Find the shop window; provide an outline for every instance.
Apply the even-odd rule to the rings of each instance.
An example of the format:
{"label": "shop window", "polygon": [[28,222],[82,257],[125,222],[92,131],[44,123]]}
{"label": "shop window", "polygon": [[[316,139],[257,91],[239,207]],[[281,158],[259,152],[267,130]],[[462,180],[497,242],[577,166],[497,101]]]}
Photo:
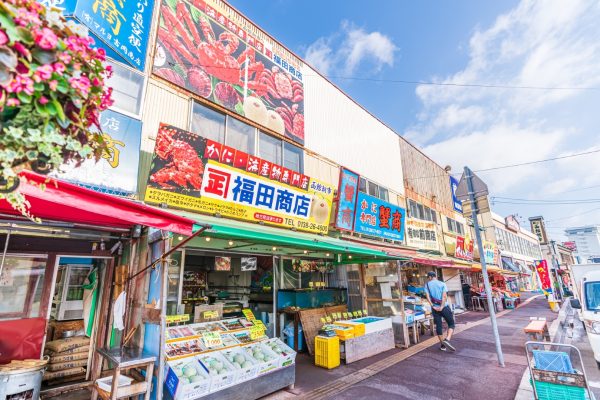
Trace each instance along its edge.
{"label": "shop window", "polygon": [[298,147],[284,141],[283,167],[303,173],[304,172],[303,157],[303,152],[302,148]]}
{"label": "shop window", "polygon": [[375,197],[379,198],[379,189],[377,185],[372,182],[369,181],[368,184],[368,194]]}
{"label": "shop window", "polygon": [[7,320],[12,319],[46,317],[45,315],[40,315],[40,306],[42,302],[42,296],[46,266],[46,258],[42,257],[17,256],[7,255],[4,261],[4,265],[0,277],[0,320]]}
{"label": "shop window", "polygon": [[366,193],[367,191],[367,183],[366,179],[361,177],[360,179],[359,177],[359,191],[362,192]]}
{"label": "shop window", "polygon": [[255,154],[254,148],[255,146],[255,141],[256,129],[253,127],[228,116],[227,118],[225,143],[226,145],[245,152],[249,154]]}
{"label": "shop window", "polygon": [[260,132],[259,151],[258,156],[261,158],[276,164],[282,165],[282,141],[263,132]]}
{"label": "shop window", "polygon": [[191,131],[201,136],[221,143],[225,143],[225,115],[206,107],[199,103],[195,102],[194,101],[192,110],[191,127]]}
{"label": "shop window", "polygon": [[380,199],[385,200],[383,201],[389,202],[389,194],[387,189],[382,187],[379,187],[379,191]]}
{"label": "shop window", "polygon": [[117,62],[107,61],[108,65],[112,66],[113,70],[113,76],[107,81],[107,85],[113,88],[113,95],[114,103],[111,108],[139,117],[141,113],[142,97],[144,85],[144,76],[140,73]]}
{"label": "shop window", "polygon": [[425,216],[424,209],[423,205],[417,203],[417,209],[418,217],[416,217],[422,220],[425,220]]}
{"label": "shop window", "polygon": [[460,223],[448,217],[446,217],[447,227],[448,225],[448,230],[455,233],[459,235],[463,235],[464,231],[463,224]]}

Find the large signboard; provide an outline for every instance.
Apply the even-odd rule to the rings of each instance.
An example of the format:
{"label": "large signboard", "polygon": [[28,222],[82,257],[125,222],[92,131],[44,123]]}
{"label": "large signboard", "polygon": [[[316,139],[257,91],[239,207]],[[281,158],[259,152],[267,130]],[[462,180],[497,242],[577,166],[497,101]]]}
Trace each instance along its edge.
{"label": "large signboard", "polygon": [[221,216],[317,233],[327,233],[334,191],[331,186],[299,173],[186,131],[162,123],[158,133],[145,200],[152,203],[165,203],[169,206],[209,214],[217,214]]}
{"label": "large signboard", "polygon": [[356,209],[354,225],[354,230],[358,233],[370,235],[393,240],[402,241],[404,237],[404,227],[406,216],[405,209],[359,191],[356,205]]}
{"label": "large signboard", "polygon": [[552,293],[552,285],[548,265],[546,260],[536,260],[534,263],[542,288],[545,293]]}
{"label": "large signboard", "polygon": [[133,196],[137,191],[138,172],[142,125],[141,121],[110,110],[106,110],[100,114],[100,124],[103,134],[103,138],[108,148],[108,152],[103,154],[100,160],[91,159],[84,161],[82,165],[78,167],[72,164],[63,165],[60,170],[54,173],[55,176],[101,192],[123,196]]}
{"label": "large signboard", "polygon": [[566,241],[568,242],[564,242],[561,244],[573,252],[577,252],[577,246],[575,241]]}
{"label": "large signboard", "polygon": [[492,242],[487,241],[483,241],[483,253],[486,264],[493,264],[498,265],[499,261],[498,262],[498,257],[499,253],[496,245]]}
{"label": "large signboard", "polygon": [[352,231],[354,227],[354,218],[358,189],[359,175],[346,169],[342,168],[340,175],[340,181],[338,195],[338,205],[335,223],[336,228],[341,230]]}
{"label": "large signboard", "polygon": [[152,12],[154,5],[154,0],[78,0],[75,9],[74,16],[84,24],[103,42],[118,54],[122,60],[140,71],[144,71],[147,51],[148,40],[152,19]]}
{"label": "large signboard", "polygon": [[529,218],[532,232],[535,233],[538,238],[540,244],[547,244],[548,242],[544,219],[540,216],[541,217],[533,217]]}
{"label": "large signboard", "polygon": [[421,249],[439,251],[439,246],[438,235],[436,225],[434,222],[426,221],[413,218],[408,218],[406,221],[406,245]]}
{"label": "large signboard", "polygon": [[463,212],[462,201],[457,198],[456,194],[456,190],[458,186],[459,182],[459,181],[452,176],[450,176],[450,182],[453,205],[454,210],[460,213],[462,213]]}
{"label": "large signboard", "polygon": [[185,88],[200,96],[231,110],[299,143],[304,144],[304,110],[302,74],[302,62],[221,0],[196,0],[192,1],[162,0],[160,23],[153,72],[174,84]]}
{"label": "large signboard", "polygon": [[464,260],[469,261],[473,261],[474,251],[474,244],[473,240],[467,237],[457,236],[456,239],[456,247],[454,257]]}

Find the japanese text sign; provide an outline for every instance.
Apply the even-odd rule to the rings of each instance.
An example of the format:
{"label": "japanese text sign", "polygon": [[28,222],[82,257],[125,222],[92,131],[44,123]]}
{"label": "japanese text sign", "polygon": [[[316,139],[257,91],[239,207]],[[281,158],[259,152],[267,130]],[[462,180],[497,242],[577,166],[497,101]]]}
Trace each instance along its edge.
{"label": "japanese text sign", "polygon": [[439,250],[439,246],[438,235],[436,225],[434,222],[421,220],[413,218],[408,218],[406,222],[406,244],[410,246],[428,250]]}
{"label": "japanese text sign", "polygon": [[311,232],[327,233],[334,192],[332,187],[299,173],[182,130],[166,125],[161,125],[156,142],[153,162],[146,193],[145,200],[154,203],[165,203],[170,206],[225,217],[250,221]]}
{"label": "japanese text sign", "polygon": [[303,62],[292,54],[222,0],[162,0],[154,63],[153,73],[210,101],[220,105],[300,144],[304,144],[304,91],[302,79]]}
{"label": "japanese text sign", "polygon": [[220,333],[218,332],[204,332],[202,335],[202,340],[207,348],[215,348],[222,347],[223,345],[222,339]]}
{"label": "japanese text sign", "polygon": [[474,243],[472,239],[460,236],[456,236],[456,247],[454,257],[468,261],[473,261],[473,251]]}
{"label": "japanese text sign", "polygon": [[91,159],[84,161],[82,165],[77,168],[74,163],[64,165],[53,174],[57,177],[101,192],[124,196],[130,196],[136,193],[137,189],[139,160],[142,125],[141,121],[110,110],[106,110],[100,114],[100,124],[108,151],[103,153],[100,160]]}
{"label": "japanese text sign", "polygon": [[460,213],[462,213],[463,210],[462,205],[462,201],[459,200],[456,195],[456,190],[458,186],[459,181],[452,176],[450,176],[450,183],[452,196],[453,206],[454,210]]}
{"label": "japanese text sign", "polygon": [[404,227],[406,216],[405,209],[359,191],[357,199],[354,226],[354,230],[358,233],[370,235],[393,240],[402,241],[404,237]]}
{"label": "japanese text sign", "polygon": [[126,62],[138,70],[144,71],[148,40],[152,19],[152,12],[154,5],[154,0],[78,0],[74,15],[107,45],[111,48]]}
{"label": "japanese text sign", "polygon": [[547,262],[546,260],[537,260],[534,262],[537,273],[539,277],[543,292],[552,293],[552,285]]}
{"label": "japanese text sign", "polygon": [[493,242],[485,241],[483,243],[484,252],[483,250],[485,262],[488,264],[498,264],[498,251],[497,247]]}
{"label": "japanese text sign", "polygon": [[75,9],[76,4],[78,0],[38,0],[39,3],[50,9],[56,9],[63,13],[63,15],[68,16],[72,15]]}
{"label": "japanese text sign", "polygon": [[357,193],[358,195],[358,186],[359,176],[351,171],[341,168],[340,181],[338,193],[338,204],[337,213],[335,221],[335,225],[337,229],[352,231],[354,227],[353,225],[355,212]]}

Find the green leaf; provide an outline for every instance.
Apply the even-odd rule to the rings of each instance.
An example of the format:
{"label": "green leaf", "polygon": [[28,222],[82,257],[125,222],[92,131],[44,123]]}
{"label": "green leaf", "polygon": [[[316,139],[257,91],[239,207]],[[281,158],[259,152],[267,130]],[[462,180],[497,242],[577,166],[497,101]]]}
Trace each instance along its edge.
{"label": "green leaf", "polygon": [[30,103],[32,99],[31,95],[28,94],[24,92],[19,92],[17,95],[18,99],[22,102],[20,103],[28,104]]}
{"label": "green leaf", "polygon": [[35,91],[39,92],[43,91],[45,87],[43,83],[39,82],[35,83],[34,82],[34,87]]}
{"label": "green leaf", "polygon": [[62,79],[58,81],[57,90],[59,92],[64,94],[68,92],[69,88],[68,82],[66,80]]}
{"label": "green leaf", "polygon": [[176,7],[178,0],[165,0],[165,1],[169,7],[170,8],[174,11],[176,10]]}
{"label": "green leaf", "polygon": [[12,79],[12,75],[8,69],[0,64],[0,85],[4,86],[8,84]]}
{"label": "green leaf", "polygon": [[195,7],[194,6],[190,6],[190,12],[193,20],[197,23],[199,22],[201,16],[201,12]]}
{"label": "green leaf", "polygon": [[0,12],[0,26],[2,26],[9,37],[10,41],[13,42],[20,39],[19,38],[18,32],[16,29],[16,25],[14,21],[14,19],[2,12]]}
{"label": "green leaf", "polygon": [[56,116],[57,114],[57,110],[54,102],[51,102],[43,106],[46,110],[48,114],[52,116]]}
{"label": "green leaf", "polygon": [[41,64],[48,64],[53,63],[57,60],[57,56],[55,52],[53,51],[46,51],[38,48],[34,48],[31,52],[34,59],[40,63]]}
{"label": "green leaf", "polygon": [[5,46],[0,46],[0,64],[9,70],[14,70],[18,63],[17,55],[9,47]]}
{"label": "green leaf", "polygon": [[55,106],[58,118],[63,121],[66,120],[66,116],[65,116],[63,108],[61,104],[60,104],[56,99],[52,101],[52,104]]}
{"label": "green leaf", "polygon": [[20,39],[23,42],[30,45],[34,43],[34,38],[30,30],[27,29],[23,27],[20,26],[16,28],[16,29]]}
{"label": "green leaf", "polygon": [[241,115],[245,115],[243,108],[243,106],[241,102],[238,102],[235,106],[235,110],[237,113]]}

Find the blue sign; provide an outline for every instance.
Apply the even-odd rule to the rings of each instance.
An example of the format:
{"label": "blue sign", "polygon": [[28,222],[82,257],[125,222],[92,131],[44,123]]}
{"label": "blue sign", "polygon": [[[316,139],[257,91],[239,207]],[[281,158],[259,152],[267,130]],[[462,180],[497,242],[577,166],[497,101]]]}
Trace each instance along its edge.
{"label": "blue sign", "polygon": [[338,204],[337,213],[335,221],[335,225],[337,229],[352,231],[353,230],[353,226],[358,188],[359,175],[345,169],[341,169],[340,182],[338,193]]}
{"label": "blue sign", "polygon": [[76,7],[77,0],[38,0],[39,3],[50,9],[56,9],[63,13],[64,16],[68,16],[72,15],[75,10],[75,5]]}
{"label": "blue sign", "polygon": [[354,228],[355,232],[393,240],[402,241],[404,237],[404,230],[406,215],[405,209],[359,191],[356,206]]}
{"label": "blue sign", "polygon": [[104,43],[116,52],[124,61],[140,71],[144,71],[149,32],[152,19],[152,11],[154,4],[154,0],[78,0],[75,10],[75,16],[84,24]]}
{"label": "blue sign", "polygon": [[450,177],[450,183],[452,196],[453,206],[454,210],[458,212],[462,213],[463,210],[462,205],[462,201],[458,200],[456,196],[456,190],[459,184],[458,180],[451,176]]}
{"label": "blue sign", "polygon": [[110,110],[101,113],[100,122],[104,138],[108,148],[108,152],[104,153],[99,161],[93,159],[87,160],[79,167],[69,164],[61,167],[61,172],[55,173],[58,177],[100,192],[124,196],[131,196],[137,192],[137,184],[142,125],[141,121]]}

